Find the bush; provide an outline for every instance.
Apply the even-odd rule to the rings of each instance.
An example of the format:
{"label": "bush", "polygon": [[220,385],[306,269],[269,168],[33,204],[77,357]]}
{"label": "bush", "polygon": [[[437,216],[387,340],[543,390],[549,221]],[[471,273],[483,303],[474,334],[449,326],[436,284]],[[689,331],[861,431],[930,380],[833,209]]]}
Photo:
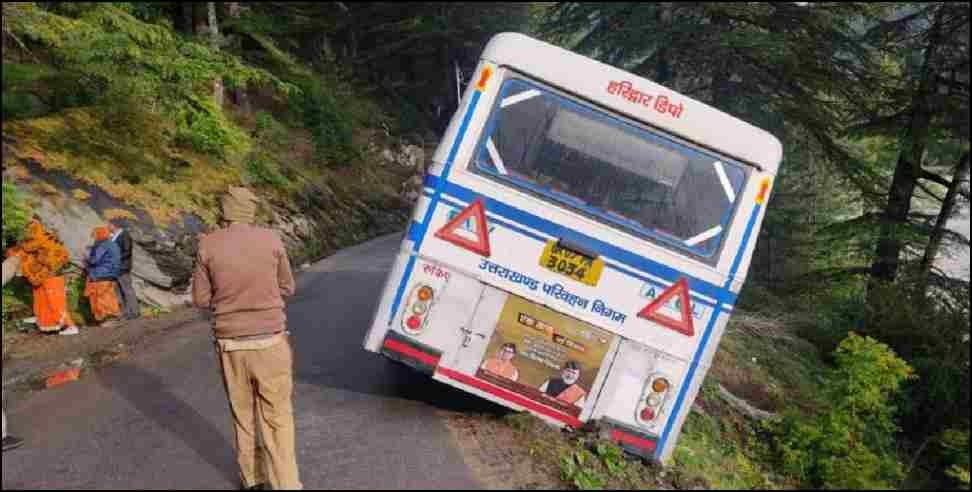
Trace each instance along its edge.
{"label": "bush", "polygon": [[255,114],[255,134],[256,140],[262,144],[274,147],[280,146],[286,142],[288,135],[288,131],[286,127],[275,119],[269,112],[261,111]]}
{"label": "bush", "polygon": [[7,327],[9,322],[19,319],[31,317],[33,308],[33,290],[29,283],[22,279],[18,280],[14,280],[2,288],[2,317],[4,327]]}
{"label": "bush", "polygon": [[575,450],[560,459],[560,466],[563,480],[574,485],[579,490],[603,490],[608,480],[607,476],[600,470],[598,459],[592,452],[580,446]]}
{"label": "bush", "polygon": [[215,108],[212,102],[199,100],[193,109],[184,111],[179,123],[176,135],[176,142],[180,145],[186,146],[202,153],[225,159],[230,151],[244,147],[247,141],[247,136],[232,123],[228,121],[219,109]]}
{"label": "bush", "polygon": [[409,101],[401,98],[396,98],[396,105],[398,109],[396,112],[396,133],[403,135],[419,132],[427,126],[425,119],[417,107]]}
{"label": "bush", "polygon": [[42,114],[42,106],[37,104],[35,100],[29,95],[16,93],[10,94],[4,93],[2,96],[2,111],[0,111],[0,118],[5,121],[27,118]]}
{"label": "bush", "polygon": [[968,426],[970,409],[969,352],[968,340],[969,330],[968,298],[966,293],[964,308],[950,308],[908,286],[906,277],[896,285],[885,286],[872,295],[880,300],[883,310],[869,315],[867,334],[889,345],[914,368],[921,383],[909,385],[902,414],[902,422],[909,437],[921,441],[928,436],[941,435],[947,428],[963,428]]}
{"label": "bush", "polygon": [[2,243],[4,251],[5,250],[24,238],[27,227],[30,223],[33,215],[29,205],[24,196],[17,188],[10,183],[4,181],[2,185],[2,203],[3,207],[2,216]]}
{"label": "bush", "polygon": [[3,62],[0,77],[4,91],[12,90],[22,88],[30,85],[51,75],[52,70],[42,65],[14,63],[10,62]]}
{"label": "bush", "polygon": [[247,173],[256,181],[279,189],[287,186],[288,180],[277,170],[277,165],[271,158],[264,154],[260,153],[252,155],[247,161],[246,166]]}
{"label": "bush", "polygon": [[305,81],[301,87],[301,91],[291,97],[292,108],[301,115],[302,123],[312,134],[318,155],[333,165],[345,166],[350,164],[359,157],[353,142],[353,117],[335,97],[329,93],[321,83],[315,80]]}
{"label": "bush", "polygon": [[82,325],[91,325],[97,322],[93,313],[88,299],[84,294],[86,283],[83,275],[69,275],[67,279],[66,292],[67,290],[67,307],[75,323]]}
{"label": "bush", "polygon": [[941,448],[940,454],[943,466],[947,467],[946,474],[954,483],[959,489],[970,490],[970,467],[972,467],[972,462],[970,462],[970,434],[968,430],[962,431],[954,430],[950,430],[945,432],[941,439],[939,444]]}
{"label": "bush", "polygon": [[896,408],[891,403],[914,371],[888,347],[870,338],[864,338],[852,333],[835,352],[836,367],[827,378],[821,390],[831,406],[821,415],[809,418],[790,412],[778,423],[768,424],[775,437],[774,446],[784,471],[810,487],[830,489],[893,489],[903,478],[902,466],[895,455],[894,436],[898,429],[895,423]]}
{"label": "bush", "polygon": [[50,109],[45,104],[35,93],[32,89],[43,81],[50,79],[52,71],[48,68],[41,65],[12,63],[4,62],[2,66],[2,117],[3,121],[34,117],[42,115]]}

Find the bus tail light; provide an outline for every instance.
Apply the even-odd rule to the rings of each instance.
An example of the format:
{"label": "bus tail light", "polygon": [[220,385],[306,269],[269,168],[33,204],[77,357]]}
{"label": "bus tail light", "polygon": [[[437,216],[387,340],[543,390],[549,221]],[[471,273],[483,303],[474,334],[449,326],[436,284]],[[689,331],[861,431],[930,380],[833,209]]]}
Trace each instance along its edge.
{"label": "bus tail light", "polygon": [[644,426],[651,426],[661,417],[671,392],[671,383],[669,378],[661,374],[655,374],[648,379],[640,401],[639,401],[636,418],[638,423]]}
{"label": "bus tail light", "polygon": [[428,320],[428,316],[432,305],[435,299],[435,293],[433,289],[426,285],[418,285],[412,292],[408,299],[402,319],[402,327],[405,332],[410,335],[417,336],[423,332]]}

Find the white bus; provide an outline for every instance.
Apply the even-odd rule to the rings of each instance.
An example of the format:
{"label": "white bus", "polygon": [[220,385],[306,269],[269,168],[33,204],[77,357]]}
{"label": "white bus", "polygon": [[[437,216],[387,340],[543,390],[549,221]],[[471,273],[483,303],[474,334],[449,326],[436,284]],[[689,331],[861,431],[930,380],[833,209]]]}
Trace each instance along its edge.
{"label": "white bus", "polygon": [[441,382],[518,411],[528,411],[553,424],[578,428],[594,420],[627,450],[663,464],[671,457],[684,422],[714,356],[746,276],[771,187],[782,158],[782,144],[769,133],[645,79],[523,35],[506,33],[491,39],[427,173],[423,190],[365,342],[366,350],[400,361]]}

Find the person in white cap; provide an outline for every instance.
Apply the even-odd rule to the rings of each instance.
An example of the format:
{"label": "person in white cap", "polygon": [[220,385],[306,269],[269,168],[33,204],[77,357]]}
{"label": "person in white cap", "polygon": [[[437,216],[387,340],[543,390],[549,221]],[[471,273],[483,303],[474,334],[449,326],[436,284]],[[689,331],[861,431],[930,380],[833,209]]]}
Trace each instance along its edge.
{"label": "person in white cap", "polygon": [[236,433],[236,444],[242,489],[251,490],[302,490],[296,454],[296,433],[292,403],[294,354],[286,319],[284,298],[294,295],[296,287],[285,246],[275,231],[255,225],[258,202],[256,195],[244,188],[232,187],[222,200],[223,228],[200,238],[193,282],[193,300],[197,307],[210,310],[213,315],[213,333]]}

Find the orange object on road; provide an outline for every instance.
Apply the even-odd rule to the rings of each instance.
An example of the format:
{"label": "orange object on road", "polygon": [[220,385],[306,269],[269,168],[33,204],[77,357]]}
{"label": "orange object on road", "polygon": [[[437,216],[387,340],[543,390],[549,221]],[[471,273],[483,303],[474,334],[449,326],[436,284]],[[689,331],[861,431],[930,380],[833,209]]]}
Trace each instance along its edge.
{"label": "orange object on road", "polygon": [[96,282],[88,281],[85,290],[85,295],[88,297],[92,312],[96,320],[101,321],[113,316],[120,316],[121,312],[120,306],[115,289],[115,282],[111,281],[104,281]]}
{"label": "orange object on road", "polygon": [[34,313],[37,319],[37,326],[41,332],[55,332],[65,327],[74,325],[67,310],[67,299],[64,276],[47,278],[37,287],[33,289],[34,305]]}
{"label": "orange object on road", "polygon": [[79,380],[80,378],[81,368],[73,368],[71,369],[65,370],[55,374],[47,378],[45,386],[49,389]]}

